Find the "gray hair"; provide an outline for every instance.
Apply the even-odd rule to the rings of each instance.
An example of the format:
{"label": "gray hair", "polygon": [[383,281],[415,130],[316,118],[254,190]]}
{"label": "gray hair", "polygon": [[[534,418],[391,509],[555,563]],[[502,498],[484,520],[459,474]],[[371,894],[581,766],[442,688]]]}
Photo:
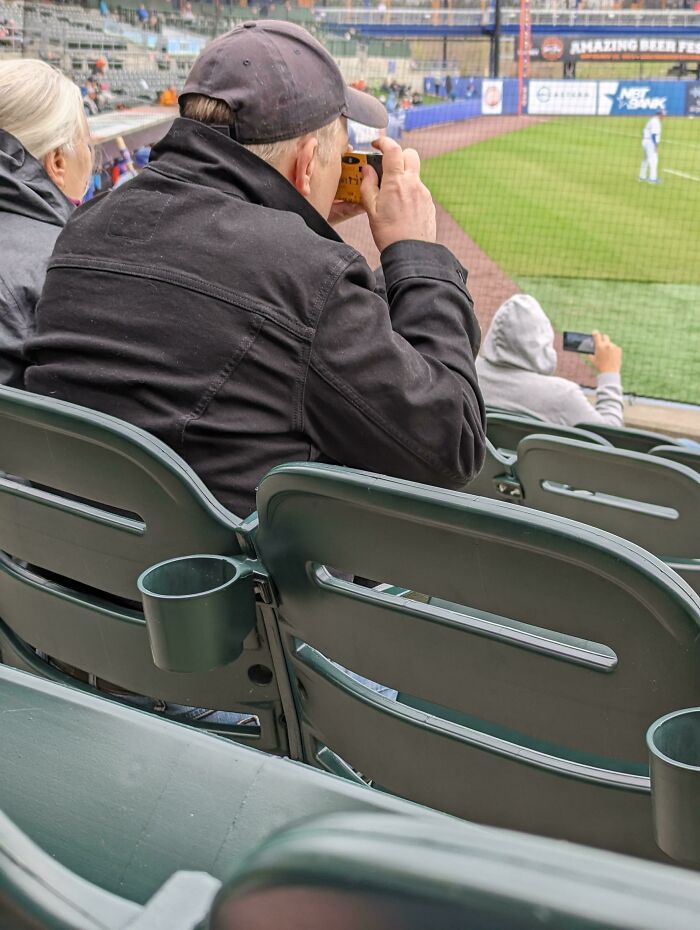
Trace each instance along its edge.
{"label": "gray hair", "polygon": [[[211,125],[227,125],[231,122],[233,114],[228,104],[218,99],[196,94],[189,94],[181,99],[181,116]],[[293,139],[272,143],[248,144],[244,146],[260,158],[274,166],[279,165],[294,148],[299,139]],[[344,118],[340,117],[329,124],[308,134],[316,137],[318,144],[318,159],[325,164],[333,157],[336,139]]]}
{"label": "gray hair", "polygon": [[80,89],[63,74],[46,63],[35,59],[15,59],[0,62],[0,129],[10,133],[18,139],[29,153],[39,160],[53,150],[69,148],[80,138],[83,133],[87,135],[87,127]]}

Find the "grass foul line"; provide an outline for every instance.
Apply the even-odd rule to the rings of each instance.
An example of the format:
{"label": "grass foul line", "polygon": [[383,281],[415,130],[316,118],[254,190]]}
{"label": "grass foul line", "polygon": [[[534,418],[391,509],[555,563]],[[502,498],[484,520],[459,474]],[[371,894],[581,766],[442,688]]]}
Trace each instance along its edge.
{"label": "grass foul line", "polygon": [[662,169],[664,173],[674,175],[683,178],[698,182],[700,182],[700,177],[689,174],[682,172],[670,169]]}

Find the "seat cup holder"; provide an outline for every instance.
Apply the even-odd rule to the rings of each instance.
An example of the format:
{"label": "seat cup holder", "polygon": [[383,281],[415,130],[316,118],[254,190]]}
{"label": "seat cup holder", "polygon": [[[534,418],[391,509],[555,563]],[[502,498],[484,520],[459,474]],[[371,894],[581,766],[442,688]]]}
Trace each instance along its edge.
{"label": "seat cup holder", "polygon": [[156,666],[164,670],[176,672],[201,672],[219,668],[234,661],[241,655],[244,640],[257,624],[253,572],[245,562],[229,557],[214,555],[192,555],[164,561],[144,571],[136,583],[141,594],[153,659]]}
{"label": "seat cup holder", "polygon": [[687,864],[700,865],[700,707],[673,712],[657,720],[646,733],[650,757],[650,771],[652,798],[652,811],[655,839],[660,849],[673,859]]}

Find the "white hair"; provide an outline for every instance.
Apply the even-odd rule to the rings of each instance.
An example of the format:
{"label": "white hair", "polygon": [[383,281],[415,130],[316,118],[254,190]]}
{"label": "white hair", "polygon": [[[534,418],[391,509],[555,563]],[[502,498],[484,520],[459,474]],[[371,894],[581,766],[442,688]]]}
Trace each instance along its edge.
{"label": "white hair", "polygon": [[46,63],[36,59],[19,59],[0,62],[0,128],[16,137],[30,154],[40,160],[48,153],[58,149],[70,148],[87,130],[80,89],[63,74]]}

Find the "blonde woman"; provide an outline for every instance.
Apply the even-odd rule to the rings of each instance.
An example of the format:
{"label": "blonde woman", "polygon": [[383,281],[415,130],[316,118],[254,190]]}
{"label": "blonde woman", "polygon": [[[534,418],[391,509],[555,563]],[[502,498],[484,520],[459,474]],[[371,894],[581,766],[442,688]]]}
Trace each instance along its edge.
{"label": "blonde woman", "polygon": [[92,152],[79,88],[62,74],[42,61],[26,59],[0,62],[0,383],[18,387],[23,386],[25,340],[34,330],[35,309],[44,281],[48,261],[59,233],[85,192],[92,168]]}

